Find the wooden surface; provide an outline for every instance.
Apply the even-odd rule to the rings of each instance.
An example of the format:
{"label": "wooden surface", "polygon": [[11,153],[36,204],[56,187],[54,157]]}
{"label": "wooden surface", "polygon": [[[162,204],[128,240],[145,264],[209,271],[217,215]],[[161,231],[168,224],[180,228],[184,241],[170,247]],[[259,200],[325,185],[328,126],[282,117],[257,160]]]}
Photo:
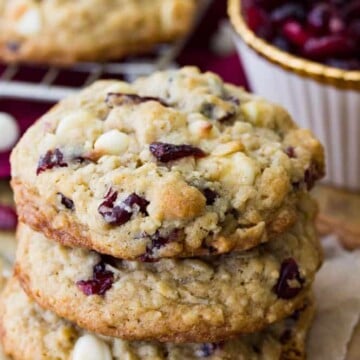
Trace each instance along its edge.
{"label": "wooden surface", "polygon": [[357,327],[349,344],[348,348],[348,352],[346,360],[359,360],[360,358],[360,321]]}
{"label": "wooden surface", "polygon": [[[321,235],[333,234],[337,234],[344,246],[349,249],[353,250],[360,247],[360,193],[346,191],[325,186],[317,186],[313,193],[319,204],[319,214],[317,222],[317,227]],[[348,345],[348,351],[346,360],[360,360],[360,321]]]}
{"label": "wooden surface", "polygon": [[314,195],[318,201],[320,209],[317,223],[319,231],[322,235],[331,234],[337,234],[346,248],[351,249],[360,247],[360,193],[349,192],[324,186],[319,186],[314,191]]}

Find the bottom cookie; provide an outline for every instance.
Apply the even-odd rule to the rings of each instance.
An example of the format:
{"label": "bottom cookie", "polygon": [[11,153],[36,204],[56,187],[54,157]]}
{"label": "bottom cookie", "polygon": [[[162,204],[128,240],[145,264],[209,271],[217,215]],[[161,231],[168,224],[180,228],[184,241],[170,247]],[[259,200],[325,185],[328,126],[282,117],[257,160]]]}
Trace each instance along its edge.
{"label": "bottom cookie", "polygon": [[261,332],[240,337],[220,343],[196,344],[176,344],[152,342],[129,342],[114,338],[100,336],[84,331],[67,321],[60,318],[54,314],[41,308],[24,293],[17,279],[11,278],[2,295],[0,303],[1,327],[1,336],[5,351],[15,360],[122,360],[126,359],[137,360],[192,360],[205,358],[211,360],[296,360],[305,359],[305,344],[306,336],[314,314],[314,305],[310,297],[303,308],[295,312],[292,316],[281,322],[273,325]]}

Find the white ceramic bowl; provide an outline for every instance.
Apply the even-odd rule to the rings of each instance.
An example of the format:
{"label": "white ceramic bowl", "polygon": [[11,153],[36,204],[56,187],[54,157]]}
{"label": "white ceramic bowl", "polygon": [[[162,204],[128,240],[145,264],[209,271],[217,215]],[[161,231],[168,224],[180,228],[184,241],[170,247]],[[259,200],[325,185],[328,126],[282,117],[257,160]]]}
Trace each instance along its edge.
{"label": "white ceramic bowl", "polygon": [[254,92],[285,107],[301,127],[310,128],[320,139],[325,147],[327,159],[327,175],[324,181],[333,185],[353,190],[360,190],[360,71],[344,71],[306,60],[287,53],[267,43],[255,35],[247,26],[242,16],[241,9],[241,0],[229,0],[229,13],[236,32],[235,36],[235,42],[243,63],[251,87]]}

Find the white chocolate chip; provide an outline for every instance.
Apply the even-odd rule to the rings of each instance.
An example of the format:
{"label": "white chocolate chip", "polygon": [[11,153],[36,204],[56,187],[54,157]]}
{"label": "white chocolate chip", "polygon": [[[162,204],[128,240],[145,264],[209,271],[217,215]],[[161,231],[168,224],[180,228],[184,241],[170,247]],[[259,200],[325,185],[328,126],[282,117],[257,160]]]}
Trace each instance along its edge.
{"label": "white chocolate chip", "polygon": [[20,133],[20,130],[15,118],[10,115],[6,113],[0,112],[0,151],[6,151],[10,150],[15,143],[19,137]]}
{"label": "white chocolate chip", "polygon": [[105,154],[114,155],[118,155],[124,153],[128,148],[130,140],[128,135],[115,129],[105,133],[98,138],[94,146],[95,150]]}
{"label": "white chocolate chip", "polygon": [[109,346],[105,342],[93,335],[88,334],[79,338],[76,343],[73,352],[72,356],[72,360],[112,360],[112,357]]}
{"label": "white chocolate chip", "polygon": [[72,113],[70,114],[61,119],[56,130],[56,135],[59,136],[69,136],[69,133],[73,131],[74,129],[79,128],[83,126],[88,126],[93,119],[93,116],[88,112],[83,110],[79,110]]}
{"label": "white chocolate chip", "polygon": [[256,174],[256,167],[252,159],[242,153],[238,152],[238,153],[232,155],[231,157],[232,167],[232,171],[231,171],[240,184],[245,185],[251,185],[254,183]]}
{"label": "white chocolate chip", "polygon": [[235,190],[238,189],[239,185],[252,185],[259,170],[254,161],[250,158],[241,152],[239,152],[226,156],[216,157],[200,159],[198,164],[200,171],[202,171],[207,178],[223,182]]}
{"label": "white chocolate chip", "polygon": [[189,129],[192,134],[197,137],[201,137],[200,138],[209,136],[213,127],[211,123],[205,120],[198,120],[189,124]]}
{"label": "white chocolate chip", "polygon": [[269,103],[262,100],[253,100],[255,101],[250,101],[242,105],[241,106],[241,111],[246,120],[253,124],[257,126],[266,127],[272,128],[276,117],[276,113],[277,109],[274,105]]}
{"label": "white chocolate chip", "polygon": [[18,33],[24,36],[29,36],[37,34],[40,32],[42,24],[41,19],[40,11],[36,7],[32,7],[23,14],[18,21],[17,24],[16,28]]}
{"label": "white chocolate chip", "polygon": [[245,148],[243,144],[239,141],[233,141],[229,142],[222,144],[219,145],[213,150],[212,155],[217,156],[223,156],[227,155],[241,151],[244,151]]}
{"label": "white chocolate chip", "polygon": [[68,145],[70,143],[81,145],[84,149],[90,151],[91,151],[96,140],[103,132],[104,126],[104,122],[100,120],[92,113],[86,110],[80,109],[62,117],[59,122],[56,131],[56,135],[58,144]]}
{"label": "white chocolate chip", "polygon": [[256,122],[256,120],[258,116],[259,111],[258,110],[257,102],[255,101],[249,101],[241,106],[241,110],[245,117],[252,122]]}

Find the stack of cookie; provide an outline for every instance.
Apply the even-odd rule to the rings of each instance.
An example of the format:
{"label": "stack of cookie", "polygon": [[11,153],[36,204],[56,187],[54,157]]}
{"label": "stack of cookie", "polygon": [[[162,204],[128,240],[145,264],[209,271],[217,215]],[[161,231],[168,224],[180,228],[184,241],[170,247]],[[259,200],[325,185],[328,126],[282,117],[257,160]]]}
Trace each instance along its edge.
{"label": "stack of cookie", "polygon": [[314,228],[316,206],[307,192],[324,173],[323,148],[309,131],[297,128],[285,110],[226,83],[212,73],[201,74],[195,67],[157,73],[130,84],[117,81],[98,82],[79,94],[62,101],[28,130],[12,154],[12,183],[21,224],[18,228],[18,247],[15,274],[5,289],[1,304],[2,338],[5,351],[15,359],[71,359],[75,360],[142,359],[304,359],[304,344],[313,313],[311,286],[321,262],[321,252]]}

